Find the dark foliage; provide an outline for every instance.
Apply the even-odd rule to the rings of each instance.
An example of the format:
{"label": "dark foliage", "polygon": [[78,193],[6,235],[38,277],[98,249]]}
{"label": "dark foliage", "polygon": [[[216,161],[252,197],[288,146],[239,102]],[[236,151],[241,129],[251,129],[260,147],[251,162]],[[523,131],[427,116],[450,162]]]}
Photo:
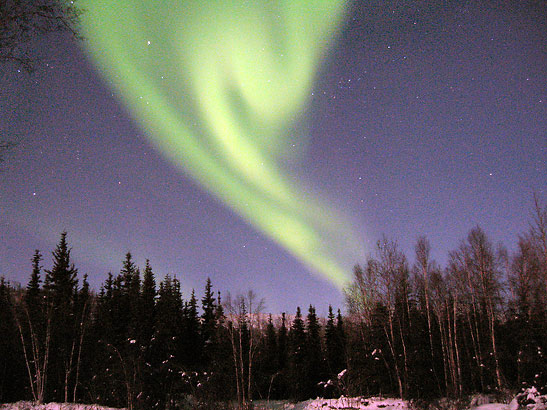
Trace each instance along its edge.
{"label": "dark foliage", "polygon": [[36,61],[29,51],[29,43],[41,36],[51,33],[66,33],[75,38],[80,38],[78,31],[79,19],[81,12],[75,1],[63,0],[1,0],[0,5],[0,64],[8,62],[17,64],[27,71],[31,71],[35,67]]}
{"label": "dark foliage", "polygon": [[294,318],[262,316],[252,294],[222,303],[220,291],[215,298],[211,280],[207,278],[200,308],[194,291],[184,299],[179,280],[168,275],[157,284],[149,261],[144,265],[143,278],[130,253],[125,256],[119,275],[108,275],[97,295],[91,291],[85,275],[80,286],[65,232],[53,253],[52,269],[43,271],[40,251],[34,253],[29,281],[25,288],[0,280],[0,403],[23,399],[92,402],[134,409],[168,409],[192,396],[196,408],[209,408],[232,399],[247,405],[252,398],[301,400],[316,396],[359,395],[398,395],[419,400],[527,386],[547,389],[547,240],[547,210],[537,206],[531,230],[519,239],[518,251],[510,258],[502,249],[495,250],[481,228],[475,228],[453,253],[444,272],[429,257],[429,245],[424,237],[418,240],[415,264],[411,269],[396,243],[385,238],[378,243],[378,253],[354,270],[354,281],[347,291],[348,313],[345,317],[329,308],[325,323],[319,318],[311,304],[305,320],[299,307]]}

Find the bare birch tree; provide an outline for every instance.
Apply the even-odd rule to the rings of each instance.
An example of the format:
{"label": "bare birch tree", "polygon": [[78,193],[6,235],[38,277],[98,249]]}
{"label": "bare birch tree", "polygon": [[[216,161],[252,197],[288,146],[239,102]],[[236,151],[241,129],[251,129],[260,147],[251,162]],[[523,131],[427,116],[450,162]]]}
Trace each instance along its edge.
{"label": "bare birch tree", "polygon": [[230,335],[236,380],[236,388],[239,409],[245,410],[252,408],[253,365],[259,344],[258,338],[263,324],[260,315],[264,306],[264,299],[258,300],[254,292],[250,289],[246,296],[238,295],[233,301],[229,293],[224,303],[225,310],[228,314],[228,328]]}
{"label": "bare birch tree", "polygon": [[51,304],[45,302],[45,307],[46,311],[44,316],[45,322],[45,327],[44,332],[37,332],[34,324],[36,319],[30,315],[28,307],[20,295],[16,295],[10,304],[18,331],[24,356],[30,386],[34,401],[40,404],[44,402],[48,370],[50,348],[51,336],[51,320],[52,314]]}
{"label": "bare birch tree", "polygon": [[434,351],[433,334],[433,329],[430,298],[430,279],[431,273],[436,267],[434,263],[430,259],[430,244],[425,236],[420,236],[415,246],[415,250],[416,260],[414,266],[414,274],[416,278],[416,282],[420,284],[423,292],[423,296],[425,304],[425,308],[428,330],[429,351],[431,362],[431,369],[435,378],[440,393],[441,391],[439,377],[437,373],[435,365],[436,359]]}

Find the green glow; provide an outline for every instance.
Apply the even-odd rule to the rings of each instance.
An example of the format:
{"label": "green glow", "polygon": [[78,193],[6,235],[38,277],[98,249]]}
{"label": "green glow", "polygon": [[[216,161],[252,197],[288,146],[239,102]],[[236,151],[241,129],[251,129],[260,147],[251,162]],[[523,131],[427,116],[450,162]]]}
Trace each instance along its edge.
{"label": "green glow", "polygon": [[291,128],[305,107],[316,70],[344,15],[346,5],[340,0],[256,0],[252,1],[214,0],[183,1],[179,0],[83,0],[83,28],[90,53],[106,78],[119,91],[124,102],[156,147],[173,162],[256,227],[289,250],[305,264],[328,278],[339,287],[344,286],[348,278],[342,255],[350,240],[350,230],[340,218],[306,190],[303,184],[295,184],[283,168],[294,132]]}

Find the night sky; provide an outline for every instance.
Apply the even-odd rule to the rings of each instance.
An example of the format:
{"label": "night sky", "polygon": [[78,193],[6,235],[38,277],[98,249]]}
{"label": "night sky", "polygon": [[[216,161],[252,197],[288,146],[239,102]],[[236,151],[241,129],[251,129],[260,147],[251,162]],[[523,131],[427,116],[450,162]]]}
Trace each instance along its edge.
{"label": "night sky", "polygon": [[[480,225],[494,243],[501,242],[513,251],[519,235],[528,230],[535,194],[544,205],[547,201],[547,11],[545,2],[508,1],[444,2],[363,1],[354,4],[317,74],[305,111],[287,148],[301,153],[294,165],[295,178],[348,220],[360,243],[355,244],[363,255],[370,254],[383,233],[397,241],[412,263],[414,242],[420,234],[429,237],[435,259],[442,264],[474,225]],[[200,296],[209,276],[215,289],[234,294],[252,289],[266,301],[266,311],[292,311],[313,303],[322,314],[330,303],[343,308],[343,296],[330,282],[306,268],[296,257],[258,231],[172,164],[152,147],[115,92],[94,68],[80,45],[62,36],[52,36],[31,45],[40,62],[33,74],[22,72],[17,66],[5,65],[0,70],[0,137],[18,144],[5,158],[0,175],[0,276],[27,284],[34,248],[43,251],[45,268],[51,268],[51,253],[65,229],[79,275],[88,274],[91,285],[97,290],[109,271],[117,273],[128,250],[141,268],[148,258],[158,280],[168,273],[179,277],[185,299],[194,287]],[[365,262],[358,260],[344,260],[349,276],[353,264]]]}

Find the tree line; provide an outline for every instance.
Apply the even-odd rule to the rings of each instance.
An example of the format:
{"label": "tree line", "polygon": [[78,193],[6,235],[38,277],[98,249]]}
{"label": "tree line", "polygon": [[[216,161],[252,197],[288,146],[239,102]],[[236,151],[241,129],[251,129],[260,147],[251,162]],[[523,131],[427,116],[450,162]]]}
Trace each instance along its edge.
{"label": "tree line", "polygon": [[537,202],[530,230],[518,237],[518,249],[512,256],[501,246],[495,247],[480,227],[474,227],[456,250],[450,252],[447,265],[443,269],[430,257],[430,245],[426,237],[417,238],[412,266],[395,241],[384,237],[378,242],[374,253],[354,268],[352,281],[346,290],[347,307],[345,315],[329,306],[328,317],[319,319],[312,304],[304,313],[299,306],[294,314],[268,315],[263,312],[263,302],[252,291],[234,297],[216,292],[208,278],[201,299],[193,292],[183,299],[179,279],[168,275],[158,283],[149,260],[141,271],[128,252],[117,275],[109,274],[97,293],[90,289],[86,275],[79,279],[64,232],[52,256],[52,269],[43,269],[41,252],[34,253],[28,282],[25,288],[0,280],[0,403],[29,398],[37,402],[60,401],[85,402],[132,409],[181,407],[185,403],[196,408],[218,408],[218,403],[236,402],[239,408],[251,408],[252,399],[303,399],[344,395],[393,395],[405,398],[423,399],[530,386],[547,389],[547,210]]}
{"label": "tree line", "polygon": [[[314,306],[310,306],[307,317],[303,318],[299,307],[293,321],[285,314],[274,317],[263,313],[263,303],[252,291],[233,297],[229,294],[223,301],[220,292],[214,292],[210,279],[206,280],[203,297],[199,301],[194,291],[184,300],[179,279],[168,275],[157,283],[149,260],[142,271],[135,265],[131,253],[126,254],[119,275],[109,274],[97,293],[90,290],[86,274],[80,279],[71,258],[66,233],[62,233],[60,241],[52,253],[54,266],[49,270],[43,270],[41,253],[37,250],[33,257],[30,278],[25,288],[14,286],[0,278],[0,363],[0,403],[28,399],[38,402],[89,402],[132,409],[147,408],[175,408],[186,400],[205,407],[236,400],[240,408],[249,407],[254,398],[310,397],[319,391],[316,385],[321,379],[343,369],[343,320],[339,310],[337,319],[331,308],[323,336]],[[324,336],[327,344],[323,352]]]}
{"label": "tree line", "polygon": [[444,396],[458,396],[473,392],[488,392],[532,386],[545,390],[547,386],[547,207],[542,208],[536,198],[533,219],[529,231],[519,236],[516,254],[510,256],[502,245],[495,247],[480,227],[474,227],[456,249],[449,253],[447,266],[442,268],[430,258],[430,242],[424,236],[417,239],[415,246],[415,262],[411,267],[395,241],[384,238],[377,243],[375,254],[368,258],[364,266],[355,266],[353,280],[346,293],[351,327],[347,332],[350,337],[346,346],[349,385],[353,394],[372,394],[383,392],[406,398],[421,398]]}

